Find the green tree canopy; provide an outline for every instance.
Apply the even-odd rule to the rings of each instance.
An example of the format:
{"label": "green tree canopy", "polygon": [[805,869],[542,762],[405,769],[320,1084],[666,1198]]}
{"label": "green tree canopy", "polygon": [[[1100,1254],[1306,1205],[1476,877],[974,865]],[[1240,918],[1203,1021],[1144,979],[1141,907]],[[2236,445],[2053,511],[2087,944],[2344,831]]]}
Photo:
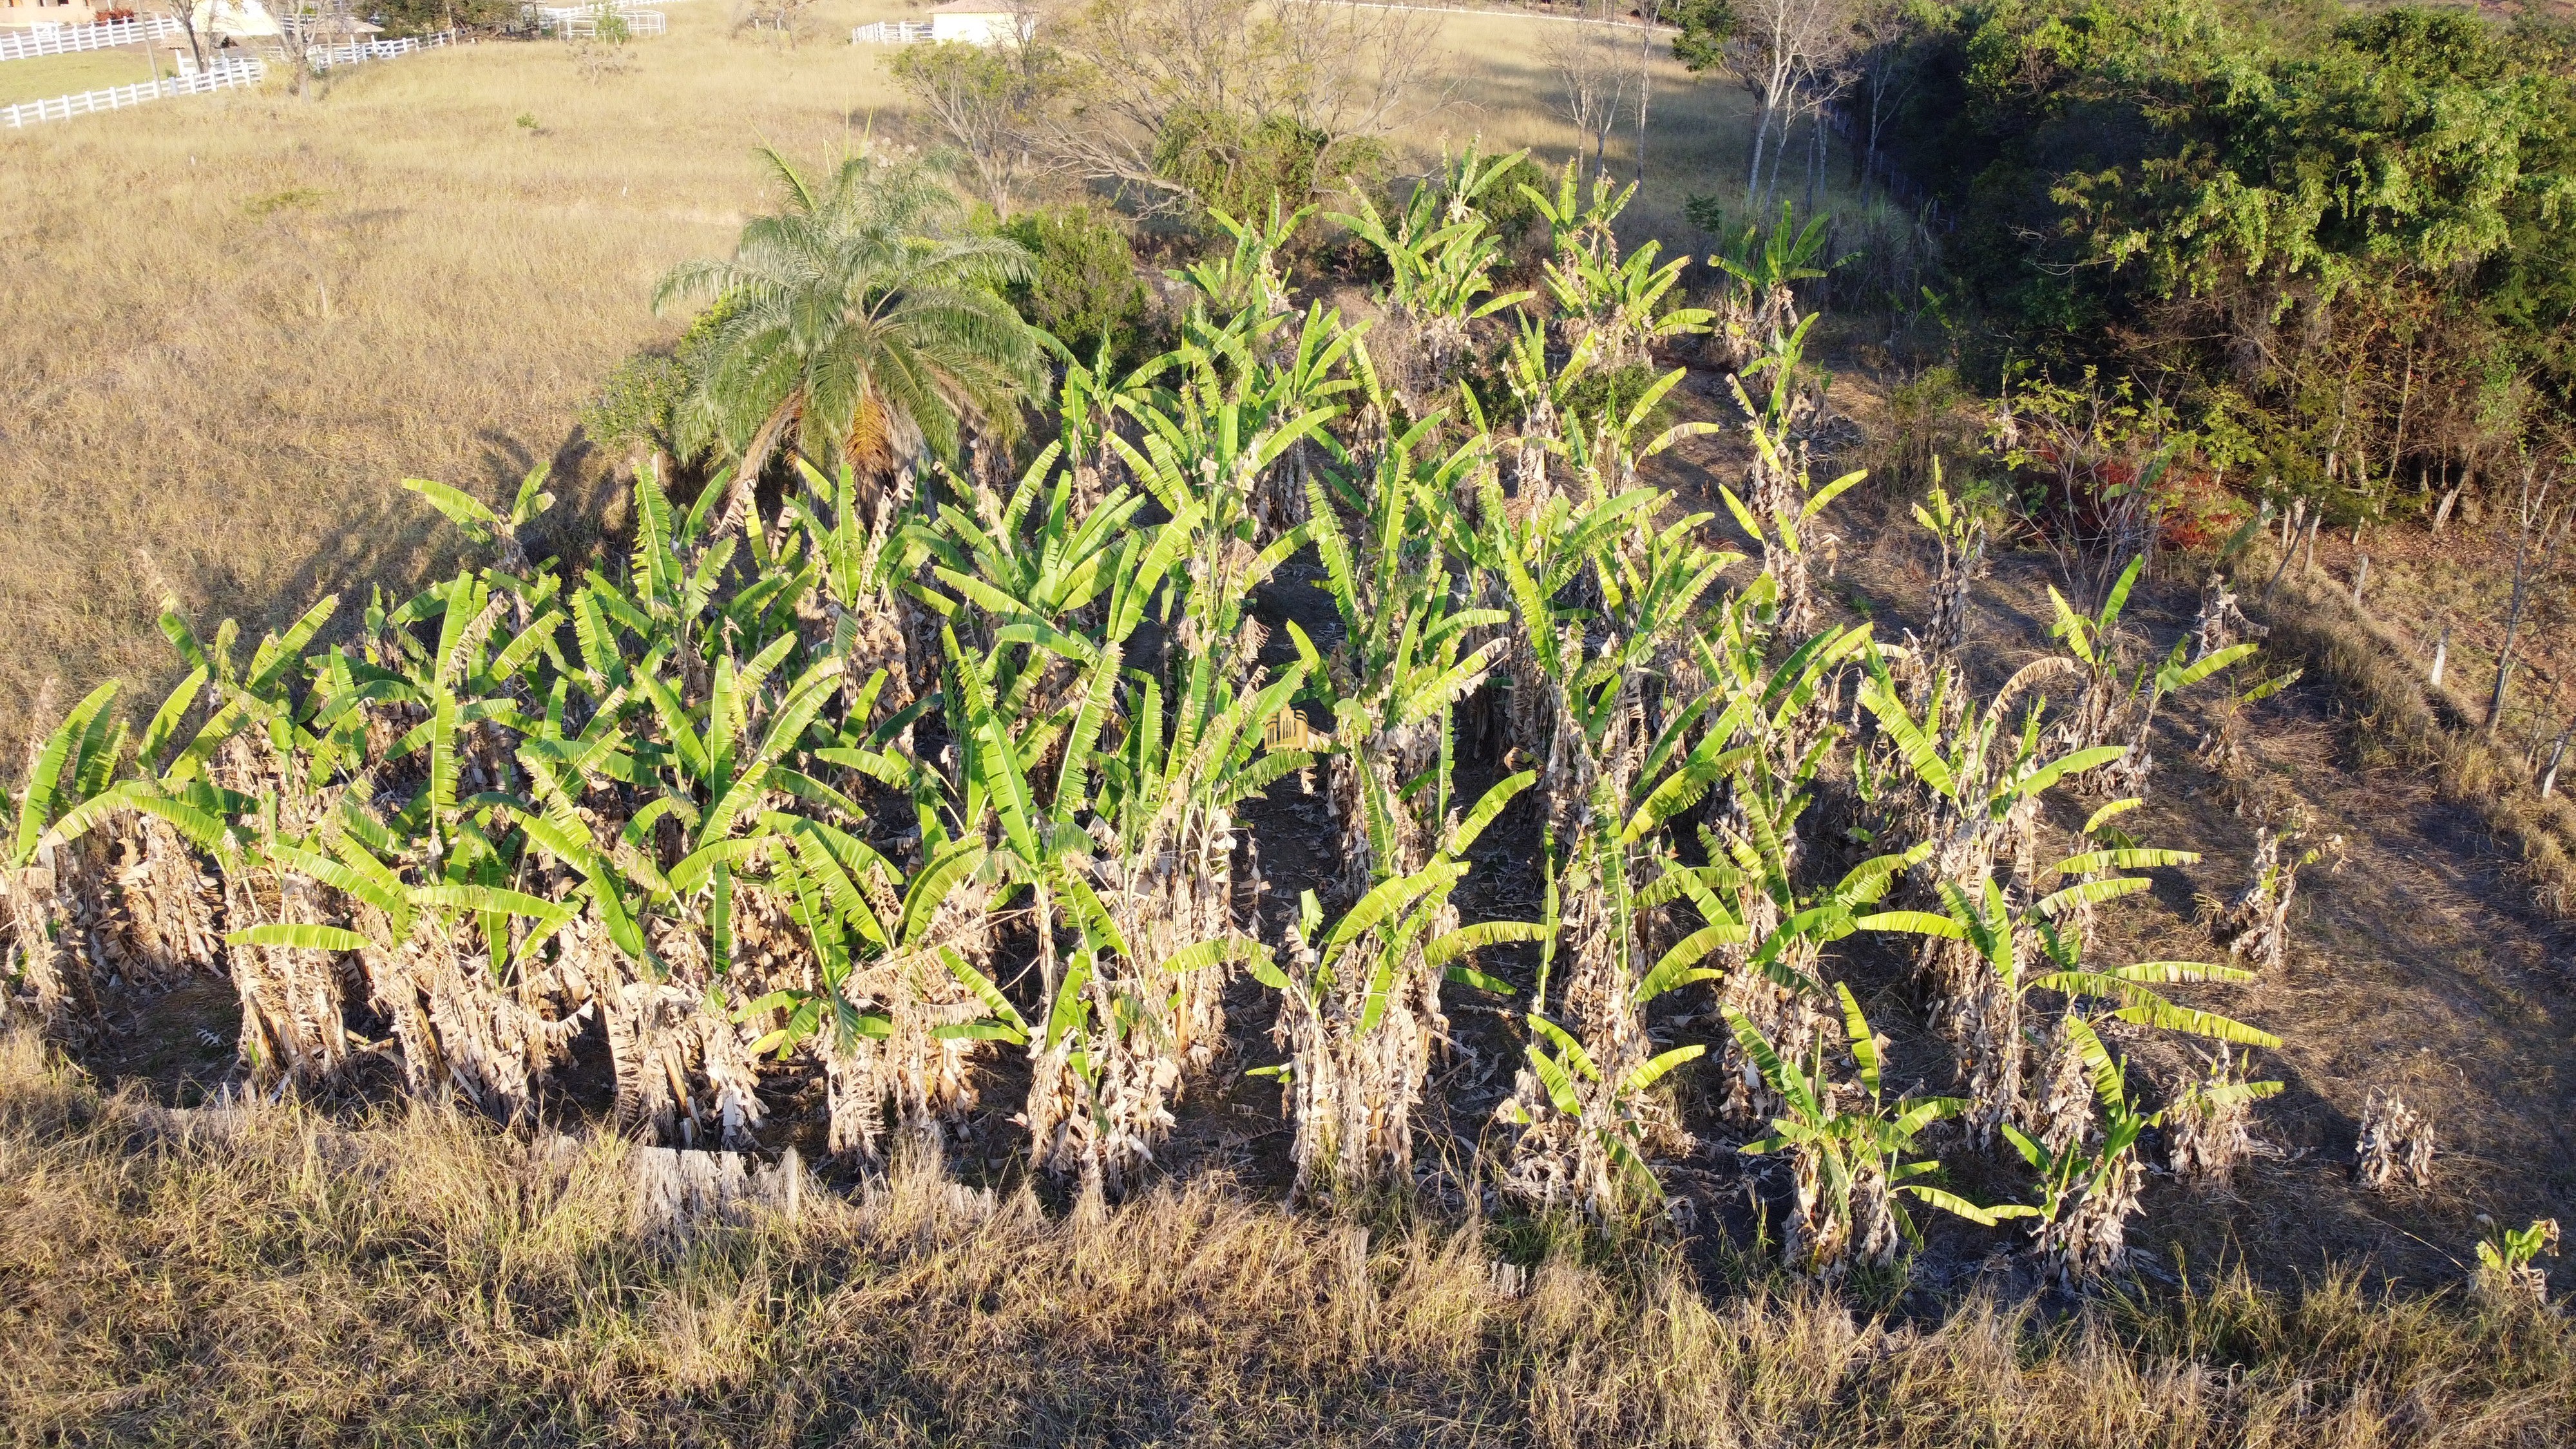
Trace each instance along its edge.
{"label": "green tree canopy", "polygon": [[786,209],[746,224],[732,259],[683,262],[664,277],[655,295],[657,311],[685,298],[710,299],[723,312],[689,361],[695,382],[674,423],[684,449],[711,448],[736,460],[747,485],[784,441],[827,470],[845,462],[869,472],[922,452],[953,458],[968,422],[1007,436],[1023,395],[1043,381],[1043,346],[998,290],[1030,277],[1029,255],[1008,238],[974,232],[957,197],[918,165],[850,156],[818,187],[775,151],[763,151],[788,196]]}

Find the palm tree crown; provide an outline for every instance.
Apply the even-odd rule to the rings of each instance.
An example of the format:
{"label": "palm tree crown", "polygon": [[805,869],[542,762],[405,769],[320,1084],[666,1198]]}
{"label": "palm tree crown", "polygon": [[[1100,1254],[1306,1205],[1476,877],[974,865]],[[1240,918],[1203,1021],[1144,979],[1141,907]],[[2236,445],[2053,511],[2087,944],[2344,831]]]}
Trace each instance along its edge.
{"label": "palm tree crown", "polygon": [[696,380],[676,423],[684,447],[718,449],[738,461],[737,476],[747,487],[785,437],[816,465],[874,470],[925,451],[952,459],[968,422],[1008,433],[1022,393],[1043,383],[1043,344],[995,289],[1029,275],[1029,256],[1008,239],[969,232],[958,199],[917,165],[852,155],[818,188],[774,150],[763,151],[789,196],[785,210],[747,223],[732,259],[685,262],[665,275],[653,299],[657,312],[678,298],[711,298],[717,310],[694,359]]}

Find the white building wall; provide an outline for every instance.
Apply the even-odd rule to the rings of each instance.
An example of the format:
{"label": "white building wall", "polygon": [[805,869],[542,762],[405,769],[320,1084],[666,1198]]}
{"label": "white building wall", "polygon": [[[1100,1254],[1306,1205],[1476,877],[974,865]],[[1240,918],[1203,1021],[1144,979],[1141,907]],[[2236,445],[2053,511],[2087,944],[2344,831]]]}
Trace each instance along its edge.
{"label": "white building wall", "polygon": [[997,11],[986,13],[931,13],[932,39],[937,42],[962,42],[979,45],[997,44],[1011,36],[1015,18],[1008,12]]}

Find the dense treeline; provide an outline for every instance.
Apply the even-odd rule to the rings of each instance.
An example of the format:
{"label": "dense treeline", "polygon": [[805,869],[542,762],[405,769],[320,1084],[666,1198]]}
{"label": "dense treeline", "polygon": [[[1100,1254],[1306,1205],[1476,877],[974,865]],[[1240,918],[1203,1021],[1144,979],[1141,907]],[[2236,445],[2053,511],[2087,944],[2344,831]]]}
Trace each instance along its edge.
{"label": "dense treeline", "polygon": [[1945,247],[1954,301],[1983,324],[1973,341],[1990,371],[2073,381],[2087,366],[2129,376],[2166,404],[2206,465],[2283,494],[2314,497],[2340,522],[2435,506],[2452,483],[2518,476],[2517,452],[2556,454],[2576,384],[2570,249],[2576,227],[2575,44],[2564,27],[2525,19],[2507,28],[2462,10],[2225,4],[2217,0],[1998,0],[1957,6],[1918,5],[1857,54],[1845,111],[1880,111],[1871,139],[1894,178],[1925,189],[1952,226]]}

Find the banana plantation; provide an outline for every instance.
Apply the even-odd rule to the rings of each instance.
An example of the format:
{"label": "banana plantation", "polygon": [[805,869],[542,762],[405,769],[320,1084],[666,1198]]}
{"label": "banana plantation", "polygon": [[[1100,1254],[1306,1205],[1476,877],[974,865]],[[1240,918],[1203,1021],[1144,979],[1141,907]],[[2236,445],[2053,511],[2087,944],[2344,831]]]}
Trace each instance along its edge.
{"label": "banana plantation", "polygon": [[[1828,507],[1863,476],[1819,476],[1820,379],[1802,358],[1811,325],[1783,277],[1744,271],[1710,310],[1681,305],[1683,261],[1620,246],[1614,185],[1531,188],[1552,248],[1534,288],[1505,291],[1488,187],[1510,168],[1469,156],[1394,210],[1340,218],[1382,260],[1381,305],[1365,324],[1297,292],[1279,252],[1303,214],[1224,222],[1233,241],[1188,269],[1176,345],[1134,368],[1061,353],[1046,394],[938,449],[804,447],[687,492],[647,465],[632,479],[631,544],[578,569],[528,547],[551,503],[542,469],[501,509],[438,482],[408,483],[468,536],[476,565],[409,598],[329,599],[269,638],[162,615],[183,679],[163,700],[90,693],[30,751],[1,877],[11,1006],[75,1046],[111,1029],[102,1005],[210,974],[238,990],[240,1069],[264,1091],[319,1091],[365,1076],[535,1123],[579,1058],[612,1063],[618,1129],[674,1149],[762,1150],[795,1084],[843,1181],[954,1150],[970,1119],[1001,1120],[1016,1174],[1069,1202],[1116,1200],[1161,1174],[1188,1104],[1270,1078],[1293,1133],[1291,1199],[1317,1210],[1438,1180],[1510,1208],[1635,1233],[1669,1220],[1677,1163],[1716,1161],[1761,1183],[1769,1246],[1819,1279],[1897,1260],[1936,1215],[1963,1219],[2074,1283],[2119,1267],[2152,1151],[2188,1180],[2220,1180],[2244,1152],[2268,1033],[2191,1000],[2268,964],[2299,861],[2283,857],[2233,910],[2256,947],[2215,962],[2123,959],[2100,944],[2155,870],[2198,857],[2124,834],[2120,817],[2156,789],[2157,710],[2254,654],[2220,609],[2170,650],[2144,656],[2120,624],[2139,561],[2091,559],[2094,597],[2057,603],[2058,652],[1977,686],[1962,622],[1985,526],[1937,487],[1914,517],[1942,570],[1923,632],[1836,620]],[[1722,422],[1664,422],[1682,369],[1605,404],[1593,381],[1707,333],[1734,359]],[[1435,1108],[1471,1014],[1517,1053],[1470,1161]],[[1927,1030],[1902,1054],[1868,1018],[1850,963],[1901,960]],[[1694,493],[1656,455],[1719,430],[1737,435],[1743,467]],[[1295,798],[1327,867],[1282,883],[1264,809]],[[2156,1034],[2191,1038],[2205,1074],[2151,1081],[2128,1048]],[[1510,867],[1527,890],[1481,889],[1477,876]]]}

